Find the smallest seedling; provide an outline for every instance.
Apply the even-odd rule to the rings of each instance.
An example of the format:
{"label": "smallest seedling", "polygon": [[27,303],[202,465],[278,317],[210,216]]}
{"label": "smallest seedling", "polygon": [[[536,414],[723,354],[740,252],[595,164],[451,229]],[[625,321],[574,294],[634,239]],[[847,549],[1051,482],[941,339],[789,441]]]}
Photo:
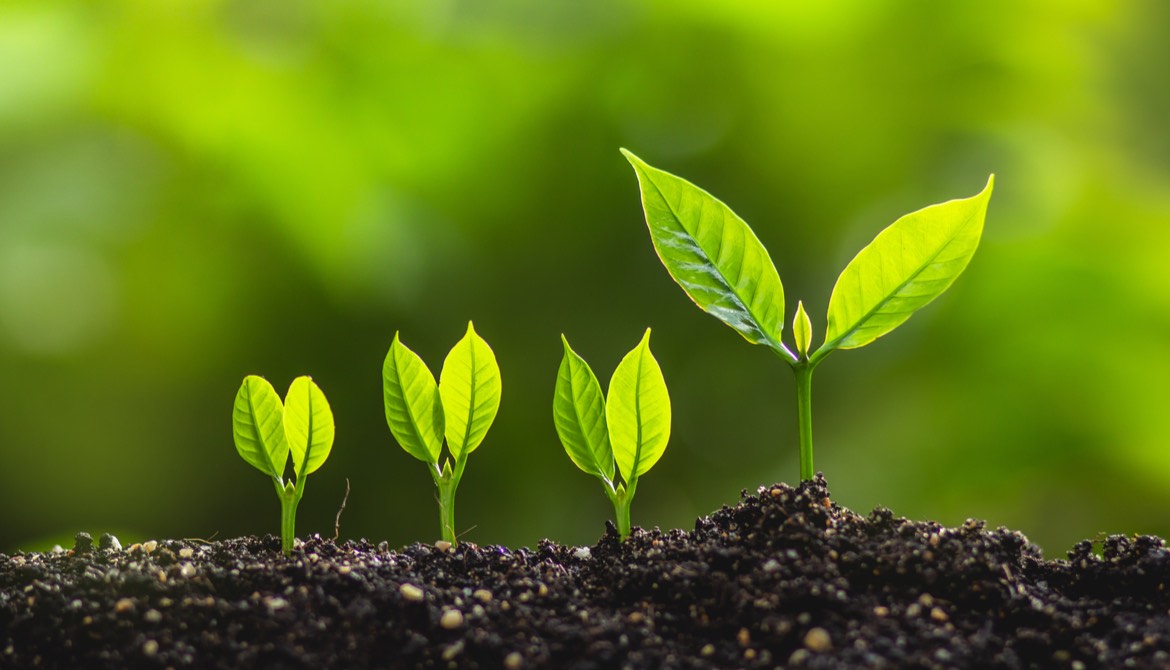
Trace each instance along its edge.
{"label": "smallest seedling", "polygon": [[[237,451],[244,460],[271,477],[281,504],[281,532],[283,553],[287,556],[291,553],[295,536],[295,519],[297,507],[303,495],[307,476],[317,470],[329,456],[335,436],[333,415],[323,392],[308,376],[301,376],[293,381],[283,403],[269,382],[255,375],[249,375],[244,380],[236,396],[233,412],[233,435]],[[293,462],[295,480],[283,478],[290,455]]]}
{"label": "smallest seedling", "polygon": [[612,376],[608,391],[608,402],[595,375],[585,360],[575,353],[563,334],[564,355],[559,370],[554,399],[554,420],[559,437],[570,459],[584,472],[598,477],[613,505],[619,536],[624,540],[631,532],[630,509],[640,476],[649,470],[663,454],[669,440],[671,424],[670,399],[660,367],[649,348],[650,329],[647,329],[640,343],[622,359]]}

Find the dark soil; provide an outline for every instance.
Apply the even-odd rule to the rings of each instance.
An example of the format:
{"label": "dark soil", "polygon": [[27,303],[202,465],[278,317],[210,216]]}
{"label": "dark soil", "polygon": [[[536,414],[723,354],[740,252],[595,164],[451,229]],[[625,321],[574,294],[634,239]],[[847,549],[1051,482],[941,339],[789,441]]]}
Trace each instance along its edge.
{"label": "dark soil", "polygon": [[554,668],[993,667],[1071,668],[1170,667],[1170,560],[1160,538],[1110,536],[1098,558],[1086,540],[1064,561],[1045,561],[1023,535],[971,521],[956,529],[902,519],[881,508],[864,518],[832,503],[823,478],[794,488],[777,484],[696,522],[695,531],[638,531],[624,544],[611,531],[587,551],[544,542],[533,550],[463,544],[453,550],[415,544],[397,553],[362,541],[339,545],[313,536],[286,560],[273,537],[202,543],[171,541],[119,549],[88,548],[59,553],[0,555],[0,668],[362,668],[455,667]]}

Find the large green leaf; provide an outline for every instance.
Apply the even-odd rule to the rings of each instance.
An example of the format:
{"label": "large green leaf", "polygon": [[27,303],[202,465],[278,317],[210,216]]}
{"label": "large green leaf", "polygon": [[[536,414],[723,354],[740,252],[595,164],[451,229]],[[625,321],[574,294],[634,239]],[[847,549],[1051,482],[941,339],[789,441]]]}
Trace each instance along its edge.
{"label": "large green leaf", "polygon": [[501,374],[492,349],[474,330],[470,321],[466,334],[452,349],[446,358],[440,374],[439,390],[445,421],[445,436],[452,455],[457,459],[472,452],[480,445],[496,416],[501,399]]}
{"label": "large green leaf", "polygon": [[671,411],[668,391],[660,368],[649,347],[650,329],[647,329],[640,343],[622,359],[614,373],[609,386],[606,413],[610,439],[618,470],[629,484],[652,467],[662,455],[669,440],[671,425]]}
{"label": "large green leaf", "polygon": [[605,402],[599,382],[587,362],[572,350],[563,334],[564,353],[558,374],[553,404],[554,421],[558,435],[570,459],[582,470],[589,474],[602,477],[608,482],[614,479],[614,458],[607,429]]}
{"label": "large green leaf", "polygon": [[300,376],[294,380],[286,394],[284,412],[284,426],[299,486],[301,479],[317,470],[328,458],[334,441],[335,433],[334,419],[325,395],[309,376]]}
{"label": "large green leaf", "polygon": [[751,343],[767,345],[778,351],[783,349],[780,339],[785,311],[783,287],[769,254],[746,223],[721,201],[685,180],[650,166],[624,148],[623,153],[634,168],[639,181],[645,215],[655,250],[671,276],[700,308],[732,327]]}
{"label": "large green leaf", "polygon": [[289,447],[285,437],[282,419],[283,408],[280,398],[268,381],[255,375],[248,375],[243,381],[235,398],[233,410],[233,436],[236,448],[242,458],[266,474],[281,478],[288,458]]}
{"label": "large green leaf", "polygon": [[830,299],[826,340],[821,350],[858,348],[867,344],[891,331],[947,289],[964,269],[978,246],[994,181],[993,175],[977,196],[933,205],[901,217],[882,232],[850,262],[838,279]]}
{"label": "large green leaf", "polygon": [[397,332],[383,365],[383,383],[385,414],[391,433],[406,452],[420,460],[438,465],[444,431],[444,416],[438,388],[433,375],[417,355],[400,342]]}

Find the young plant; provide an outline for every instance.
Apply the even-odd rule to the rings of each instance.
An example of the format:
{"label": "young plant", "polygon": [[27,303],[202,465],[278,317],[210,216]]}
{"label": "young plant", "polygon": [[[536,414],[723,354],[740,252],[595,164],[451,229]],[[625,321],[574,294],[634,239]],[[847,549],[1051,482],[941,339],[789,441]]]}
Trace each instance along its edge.
{"label": "young plant", "polygon": [[[244,380],[236,396],[233,411],[233,435],[236,448],[242,458],[271,478],[281,503],[281,526],[282,550],[286,556],[290,554],[294,543],[296,510],[303,495],[307,476],[317,470],[329,456],[335,436],[333,415],[323,392],[308,376],[297,377],[290,386],[283,403],[271,385],[261,377],[249,375]],[[293,464],[295,479],[283,480],[290,456]]]}
{"label": "young plant", "polygon": [[[397,332],[383,366],[383,382],[385,413],[391,433],[405,451],[428,465],[439,494],[441,538],[453,545],[457,542],[454,517],[455,494],[469,456],[482,442],[497,413],[501,397],[501,377],[494,353],[469,322],[466,334],[452,349],[445,359],[438,384],[420,357],[401,343]],[[443,453],[444,436],[448,453]]]}
{"label": "young plant", "polygon": [[655,250],[671,276],[700,308],[729,325],[749,342],[765,345],[791,366],[796,378],[800,448],[800,475],[803,480],[814,477],[812,430],[811,385],[813,370],[834,350],[862,347],[896,328],[915,312],[943,293],[966,267],[979,242],[995,175],[976,196],[933,205],[903,216],[884,230],[849,263],[838,279],[829,302],[826,337],[821,347],[810,353],[812,326],[800,301],[793,322],[795,352],[780,340],[785,316],[784,294],[779,275],[767,252],[747,224],[720,200],[685,180],[653,167],[623,149],[639,180],[642,203]]}
{"label": "young plant", "polygon": [[621,360],[609,383],[608,400],[602,394],[599,382],[587,362],[574,352],[563,334],[564,355],[559,369],[553,406],[554,420],[559,437],[569,457],[581,470],[598,478],[615,508],[615,519],[620,537],[624,540],[631,532],[630,509],[640,476],[649,470],[662,456],[669,440],[671,421],[670,399],[661,370],[649,347],[650,329],[647,329],[640,343]]}

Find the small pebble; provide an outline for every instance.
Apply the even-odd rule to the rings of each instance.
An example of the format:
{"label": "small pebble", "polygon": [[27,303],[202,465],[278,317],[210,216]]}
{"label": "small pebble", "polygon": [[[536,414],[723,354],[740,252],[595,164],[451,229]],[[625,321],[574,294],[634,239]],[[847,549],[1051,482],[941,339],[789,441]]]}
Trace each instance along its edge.
{"label": "small pebble", "polygon": [[580,547],[574,550],[574,556],[578,559],[583,560],[587,560],[591,558],[591,549],[588,547]]}
{"label": "small pebble", "polygon": [[491,592],[485,589],[478,589],[472,593],[475,598],[483,603],[490,603],[493,597]]}
{"label": "small pebble", "polygon": [[440,624],[444,629],[453,630],[462,626],[464,619],[462,612],[460,610],[451,608],[444,611],[440,619]]}
{"label": "small pebble", "polygon": [[424,594],[423,590],[416,586],[408,583],[404,583],[399,587],[400,595],[407,600],[413,602],[421,602],[424,598]]}
{"label": "small pebble", "polygon": [[700,655],[705,657],[713,655],[715,652],[715,648],[713,644],[708,643],[702,647],[700,651]]}
{"label": "small pebble", "polygon": [[75,535],[75,544],[73,549],[75,553],[86,553],[92,548],[93,542],[92,536],[85,532],[80,532]]}
{"label": "small pebble", "polygon": [[646,619],[645,615],[640,612],[635,612],[629,613],[628,619],[629,623],[634,624],[638,624],[643,623]]}
{"label": "small pebble", "polygon": [[542,597],[547,596],[549,591],[547,586],[543,583],[540,583],[537,592],[538,596]]}
{"label": "small pebble", "polygon": [[831,640],[828,632],[824,628],[816,627],[809,630],[806,634],[803,641],[805,647],[811,651],[819,653],[828,652],[831,648]]}
{"label": "small pebble", "polygon": [[134,601],[129,598],[120,598],[115,605],[115,612],[122,613],[132,610],[134,607]]}
{"label": "small pebble", "polygon": [[339,574],[346,575],[350,574],[352,570],[351,566],[347,565],[342,565],[337,568]]}
{"label": "small pebble", "polygon": [[931,617],[934,621],[941,622],[946,622],[948,619],[948,615],[941,609],[935,606],[931,611]]}
{"label": "small pebble", "polygon": [[148,656],[152,656],[156,654],[159,649],[159,645],[157,641],[153,640],[148,640],[143,644],[142,649],[143,653]]}
{"label": "small pebble", "polygon": [[763,566],[764,572],[769,573],[778,571],[781,567],[781,565],[776,559],[772,558],[767,561]]}
{"label": "small pebble", "polygon": [[195,576],[196,572],[196,568],[189,563],[183,563],[180,569],[180,575],[185,578],[189,578]]}
{"label": "small pebble", "polygon": [[463,651],[465,644],[463,640],[459,640],[443,649],[442,658],[445,661],[452,661]]}
{"label": "small pebble", "polygon": [[504,667],[508,670],[519,670],[523,665],[523,658],[519,652],[511,652],[504,658]]}
{"label": "small pebble", "polygon": [[144,614],[144,620],[150,623],[157,623],[161,622],[162,618],[161,614],[158,610],[152,609],[148,609]]}
{"label": "small pebble", "polygon": [[448,541],[443,540],[439,540],[434,543],[434,547],[438,550],[442,552],[449,552],[452,548],[452,543]]}
{"label": "small pebble", "polygon": [[737,639],[738,643],[742,646],[746,646],[750,644],[751,640],[750,631],[746,628],[741,628],[737,635]]}
{"label": "small pebble", "polygon": [[150,553],[154,552],[158,545],[157,541],[151,540],[142,544],[142,547],[145,552]]}
{"label": "small pebble", "polygon": [[879,617],[885,617],[889,615],[890,611],[888,607],[882,606],[876,606],[873,610],[874,614]]}
{"label": "small pebble", "polygon": [[117,537],[109,533],[101,534],[99,541],[99,548],[104,550],[121,551],[122,546]]}
{"label": "small pebble", "polygon": [[188,559],[192,558],[194,553],[194,549],[189,547],[184,547],[179,550],[178,554],[180,558]]}

